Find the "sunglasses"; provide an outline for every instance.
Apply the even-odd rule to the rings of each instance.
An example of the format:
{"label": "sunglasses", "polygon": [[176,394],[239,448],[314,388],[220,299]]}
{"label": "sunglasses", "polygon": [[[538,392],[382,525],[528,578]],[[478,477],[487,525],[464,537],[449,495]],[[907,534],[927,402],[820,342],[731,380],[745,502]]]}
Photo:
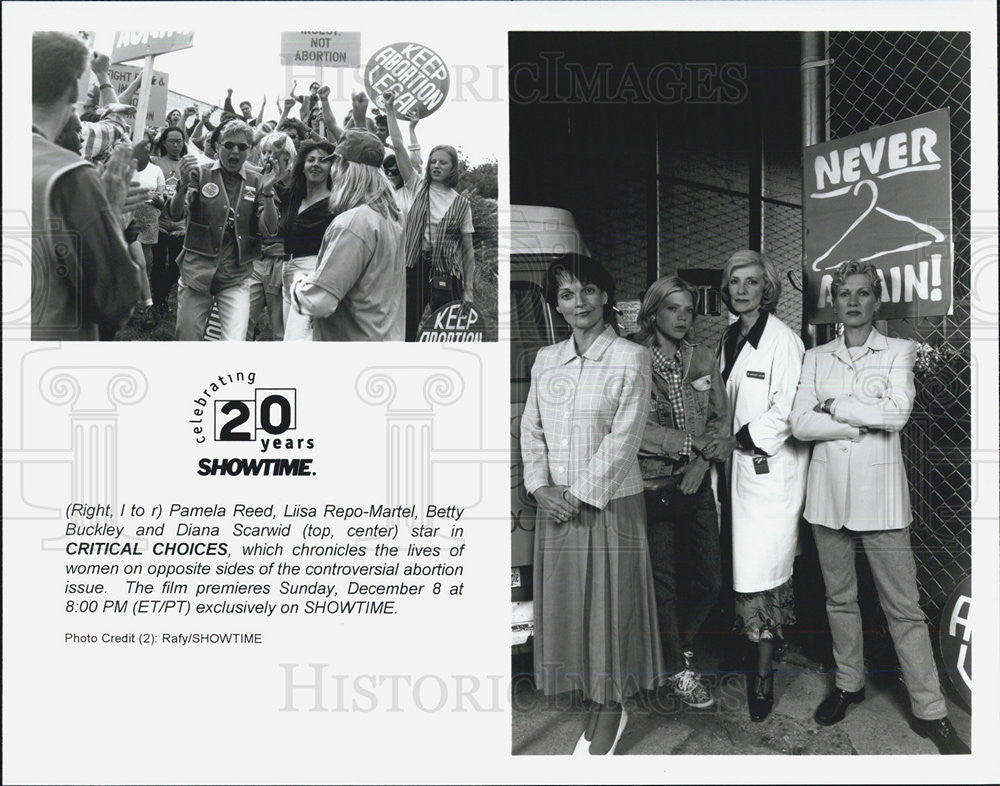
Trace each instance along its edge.
{"label": "sunglasses", "polygon": [[383,170],[386,175],[394,176],[400,174],[398,169],[394,167],[384,167]]}
{"label": "sunglasses", "polygon": [[236,142],[227,142],[222,142],[222,145],[226,150],[231,151],[237,149],[241,152],[246,152],[249,148],[251,146],[246,143]]}

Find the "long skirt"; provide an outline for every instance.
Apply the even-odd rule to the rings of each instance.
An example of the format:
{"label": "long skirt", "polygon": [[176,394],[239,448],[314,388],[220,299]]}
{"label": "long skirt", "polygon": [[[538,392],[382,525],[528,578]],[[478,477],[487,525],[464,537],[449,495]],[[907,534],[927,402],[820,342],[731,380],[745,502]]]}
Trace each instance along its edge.
{"label": "long skirt", "polygon": [[642,494],[612,500],[603,511],[585,504],[576,518],[562,525],[539,515],[535,540],[534,604],[535,622],[534,663],[537,686],[547,695],[580,689],[584,697],[600,703],[619,702],[643,689],[654,689],[662,680],[664,672],[657,621],[653,578],[646,538],[645,509]]}

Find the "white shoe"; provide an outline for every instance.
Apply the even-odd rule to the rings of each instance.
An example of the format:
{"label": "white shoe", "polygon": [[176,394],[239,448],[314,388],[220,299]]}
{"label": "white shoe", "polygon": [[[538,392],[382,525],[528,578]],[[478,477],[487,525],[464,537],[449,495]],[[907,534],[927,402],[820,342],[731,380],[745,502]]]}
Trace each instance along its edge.
{"label": "white shoe", "polygon": [[614,741],[610,749],[606,755],[610,756],[614,754],[618,743],[622,736],[626,726],[628,718],[627,712],[624,706],[622,706],[622,712],[617,733]]}
{"label": "white shoe", "polygon": [[572,753],[573,756],[585,756],[589,754],[589,749],[590,741],[586,739],[587,728],[585,728],[580,737]]}

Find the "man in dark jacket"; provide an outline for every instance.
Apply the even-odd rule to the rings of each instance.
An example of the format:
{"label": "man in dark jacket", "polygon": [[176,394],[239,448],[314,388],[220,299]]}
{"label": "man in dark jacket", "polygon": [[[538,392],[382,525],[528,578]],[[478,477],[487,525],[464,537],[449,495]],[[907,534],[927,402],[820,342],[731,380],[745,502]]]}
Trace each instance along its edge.
{"label": "man in dark jacket", "polygon": [[32,138],[33,158],[32,181],[32,338],[36,340],[92,340],[112,336],[131,311],[140,294],[139,273],[128,252],[121,224],[132,173],[130,145],[125,145],[111,157],[102,177],[83,157],[54,143],[71,119],[77,96],[77,82],[87,65],[88,49],[78,38],[59,32],[34,32],[33,37],[32,104]]}

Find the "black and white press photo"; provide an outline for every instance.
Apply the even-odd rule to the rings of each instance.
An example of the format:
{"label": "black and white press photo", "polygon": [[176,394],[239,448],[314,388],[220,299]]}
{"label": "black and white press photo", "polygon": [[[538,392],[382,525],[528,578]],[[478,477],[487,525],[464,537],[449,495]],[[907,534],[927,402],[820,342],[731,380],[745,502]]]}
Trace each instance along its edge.
{"label": "black and white press photo", "polygon": [[643,754],[969,754],[972,697],[971,338],[973,311],[970,193],[970,35],[966,32],[539,32],[509,34],[511,249],[513,753],[585,756]]}
{"label": "black and white press photo", "polygon": [[468,85],[455,84],[464,51],[448,42],[391,42],[366,32],[284,32],[274,27],[240,43],[255,57],[230,63],[216,59],[227,40],[221,29],[190,32],[36,31],[32,38],[32,219],[36,227],[31,260],[31,337],[35,340],[203,341],[495,341],[497,337],[497,153],[477,130],[475,103],[467,100]]}

